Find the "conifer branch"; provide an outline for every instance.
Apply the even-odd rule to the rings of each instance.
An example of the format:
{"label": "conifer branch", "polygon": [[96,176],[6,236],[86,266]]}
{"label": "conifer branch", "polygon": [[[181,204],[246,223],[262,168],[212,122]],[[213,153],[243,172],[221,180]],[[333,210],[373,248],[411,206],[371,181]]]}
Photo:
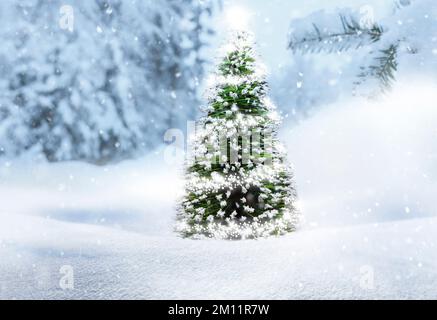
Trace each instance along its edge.
{"label": "conifer branch", "polygon": [[301,51],[303,53],[323,52],[345,51],[353,47],[358,48],[364,45],[373,43],[379,41],[384,31],[382,27],[375,23],[368,27],[363,26],[353,17],[347,17],[344,15],[340,15],[340,19],[342,27],[342,31],[336,32],[322,31],[317,25],[313,23],[313,30],[306,33],[305,37],[290,39],[288,46],[294,53]]}
{"label": "conifer branch", "polygon": [[379,89],[381,93],[385,93],[390,89],[392,85],[395,80],[395,73],[397,69],[397,56],[398,44],[391,44],[388,48],[379,50],[380,55],[374,58],[375,64],[371,65],[367,67],[361,67],[362,72],[358,76],[359,80],[354,85],[361,85],[369,79],[376,79],[379,83]]}

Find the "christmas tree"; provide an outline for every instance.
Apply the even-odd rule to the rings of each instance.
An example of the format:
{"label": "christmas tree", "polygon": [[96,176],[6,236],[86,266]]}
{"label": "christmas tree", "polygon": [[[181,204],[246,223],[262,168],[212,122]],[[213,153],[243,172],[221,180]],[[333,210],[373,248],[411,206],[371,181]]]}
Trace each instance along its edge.
{"label": "christmas tree", "polygon": [[238,32],[227,46],[225,56],[213,78],[214,82],[208,96],[208,105],[205,109],[206,115],[197,123],[196,130],[191,142],[193,151],[187,161],[186,193],[180,205],[177,229],[183,236],[196,238],[205,237],[228,239],[256,238],[272,235],[278,235],[295,230],[298,216],[295,206],[296,194],[293,183],[291,170],[284,161],[285,154],[276,137],[276,130],[279,123],[279,117],[272,103],[266,96],[267,85],[262,67],[256,63],[250,35],[244,32]]}

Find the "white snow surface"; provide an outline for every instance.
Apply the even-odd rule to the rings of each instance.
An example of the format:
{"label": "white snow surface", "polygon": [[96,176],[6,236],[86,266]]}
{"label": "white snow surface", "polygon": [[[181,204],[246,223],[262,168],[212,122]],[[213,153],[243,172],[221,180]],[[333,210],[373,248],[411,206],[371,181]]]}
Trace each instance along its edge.
{"label": "white snow surface", "polygon": [[[415,90],[400,86],[383,101],[370,103],[352,99],[348,104],[328,106],[290,130],[286,122],[282,126],[281,139],[287,146],[290,161],[294,164],[300,206],[304,220],[298,231],[282,237],[255,240],[233,241],[183,239],[173,232],[176,200],[183,193],[182,165],[167,165],[161,150],[145,158],[104,167],[71,162],[52,164],[30,163],[27,159],[0,162],[0,298],[111,299],[296,299],[436,298],[437,294],[437,212],[434,200],[437,189],[437,86],[421,85],[416,81]],[[60,267],[70,265],[74,271],[74,289],[64,290],[60,288]]]}

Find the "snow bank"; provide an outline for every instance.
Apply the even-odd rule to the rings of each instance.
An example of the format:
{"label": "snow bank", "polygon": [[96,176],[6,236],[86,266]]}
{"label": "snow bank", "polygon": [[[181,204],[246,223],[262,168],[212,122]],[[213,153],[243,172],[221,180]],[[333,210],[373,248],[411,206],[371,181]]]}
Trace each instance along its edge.
{"label": "snow bank", "polygon": [[[78,163],[34,164],[23,162],[0,162],[0,298],[130,298],[181,299],[198,298],[209,299],[378,298],[435,298],[437,275],[437,219],[433,197],[436,189],[437,125],[436,91],[434,87],[418,85],[423,89],[411,90],[401,87],[380,103],[363,103],[356,100],[342,106],[329,106],[291,130],[284,125],[281,139],[288,144],[289,159],[294,163],[302,213],[306,220],[299,231],[283,237],[249,241],[196,241],[179,238],[173,231],[176,199],[182,192],[181,165],[170,166],[165,161],[161,151],[139,160],[101,167]],[[60,289],[61,269],[66,264],[74,269],[74,290]]]}
{"label": "snow bank", "polygon": [[[141,159],[133,161],[128,161],[115,165],[100,167],[83,163],[71,162],[52,164],[45,163],[34,164],[25,160],[15,162],[7,161],[0,162],[0,192],[2,203],[0,210],[0,216],[14,214],[37,216],[50,219],[79,223],[93,224],[146,232],[150,234],[172,233],[174,201],[182,192],[182,186],[180,165],[167,165],[164,161],[162,150]],[[163,210],[170,214],[162,214]]]}
{"label": "snow bank", "polygon": [[343,225],[347,224],[364,223],[429,216],[437,214],[433,196],[437,188],[437,169],[435,165],[437,157],[437,87],[412,80],[417,89],[410,89],[411,85],[407,86],[400,85],[381,102],[364,102],[360,100],[352,100],[342,105],[333,105],[324,109],[312,118],[295,128],[283,131],[282,137],[288,144],[289,156],[294,164],[302,208],[308,224],[312,226]]}

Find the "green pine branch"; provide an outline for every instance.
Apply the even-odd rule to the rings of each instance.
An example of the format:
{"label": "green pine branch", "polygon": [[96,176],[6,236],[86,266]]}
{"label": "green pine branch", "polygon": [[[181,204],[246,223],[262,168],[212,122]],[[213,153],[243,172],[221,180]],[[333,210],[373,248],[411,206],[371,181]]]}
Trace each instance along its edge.
{"label": "green pine branch", "polygon": [[324,51],[325,52],[346,51],[353,47],[358,48],[364,45],[373,43],[379,41],[384,31],[382,27],[375,23],[369,27],[363,27],[355,18],[351,17],[347,18],[345,15],[340,15],[340,19],[342,26],[342,31],[334,33],[326,32],[322,31],[316,24],[313,24],[313,30],[307,33],[307,36],[297,39],[291,39],[289,43],[289,47],[294,53],[299,52],[306,53],[311,52],[311,53]]}
{"label": "green pine branch", "polygon": [[228,54],[227,56],[219,67],[219,69],[223,75],[238,75],[243,76],[253,74],[252,64],[256,61],[248,52],[243,50],[244,51],[234,51]]}
{"label": "green pine branch", "polygon": [[358,80],[354,85],[361,85],[370,79],[376,79],[379,83],[379,88],[381,93],[385,93],[390,89],[392,85],[395,80],[395,74],[397,70],[398,63],[397,62],[397,56],[398,44],[391,44],[388,48],[379,50],[380,55],[374,58],[375,64],[371,65],[367,67],[362,67],[361,72],[358,76]]}
{"label": "green pine branch", "polygon": [[222,87],[219,94],[220,100],[211,101],[212,110],[208,114],[209,117],[218,118],[234,118],[237,113],[227,114],[227,111],[231,110],[233,105],[237,106],[239,112],[244,114],[257,115],[265,115],[268,111],[266,107],[262,103],[261,98],[265,95],[266,87],[266,83],[263,81],[253,81],[255,82],[238,85],[229,85]]}

